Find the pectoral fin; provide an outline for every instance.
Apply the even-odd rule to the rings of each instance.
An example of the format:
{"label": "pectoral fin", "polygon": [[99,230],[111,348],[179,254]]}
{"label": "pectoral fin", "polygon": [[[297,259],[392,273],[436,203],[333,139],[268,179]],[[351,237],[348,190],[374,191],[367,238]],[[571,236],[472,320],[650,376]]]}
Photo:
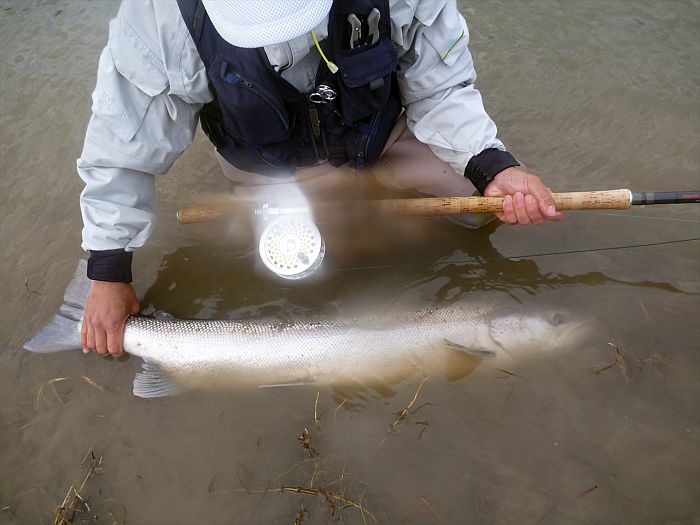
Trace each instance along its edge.
{"label": "pectoral fin", "polygon": [[463,352],[476,357],[483,358],[490,358],[495,356],[496,352],[488,350],[481,348],[471,348],[454,342],[444,338],[443,343],[449,348]]}
{"label": "pectoral fin", "polygon": [[139,397],[146,398],[150,398],[177,395],[183,391],[182,387],[164,370],[156,363],[148,359],[144,359],[141,372],[137,373],[134,379],[133,386],[133,394]]}

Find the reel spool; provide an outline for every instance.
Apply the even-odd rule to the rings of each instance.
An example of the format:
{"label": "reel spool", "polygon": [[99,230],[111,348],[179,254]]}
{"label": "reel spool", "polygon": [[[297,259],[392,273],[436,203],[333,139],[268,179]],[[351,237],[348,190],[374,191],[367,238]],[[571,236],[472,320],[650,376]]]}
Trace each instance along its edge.
{"label": "reel spool", "polygon": [[283,278],[293,280],[305,278],[315,271],[321,264],[325,254],[325,243],[317,227],[307,216],[299,215],[280,216],[269,223],[263,231],[259,241],[259,254],[266,267],[277,275]]}

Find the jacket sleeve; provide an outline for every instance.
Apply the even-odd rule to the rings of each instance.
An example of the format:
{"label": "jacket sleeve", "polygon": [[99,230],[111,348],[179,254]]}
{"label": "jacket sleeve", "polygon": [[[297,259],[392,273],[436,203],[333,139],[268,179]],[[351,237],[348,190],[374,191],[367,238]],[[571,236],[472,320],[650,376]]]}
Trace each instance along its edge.
{"label": "jacket sleeve", "polygon": [[202,64],[175,2],[127,1],[122,4],[117,17],[110,22],[108,43],[100,56],[96,84],[92,97],[92,115],[88,126],[81,156],[77,161],[78,174],[86,184],[79,199],[84,224],[82,248],[91,251],[87,275],[96,280],[130,281],[131,252],[146,242],[154,227],[154,175],[165,173],[177,158],[192,142],[196,128],[198,111],[211,98]]}
{"label": "jacket sleeve", "polygon": [[498,171],[518,164],[498,138],[496,126],[485,110],[480,93],[475,87],[476,73],[468,45],[469,35],[466,22],[458,10],[455,0],[398,0],[392,4],[392,36],[399,55],[399,86],[406,111],[408,127],[419,140],[429,146],[440,159],[450,164],[458,174],[468,176],[481,192]]}

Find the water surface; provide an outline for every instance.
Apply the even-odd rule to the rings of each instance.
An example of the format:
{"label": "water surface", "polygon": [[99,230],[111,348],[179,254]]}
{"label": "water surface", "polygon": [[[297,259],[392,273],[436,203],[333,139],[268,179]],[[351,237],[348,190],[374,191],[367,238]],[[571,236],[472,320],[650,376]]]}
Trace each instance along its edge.
{"label": "water surface", "polygon": [[[61,503],[71,483],[84,477],[80,462],[90,448],[103,457],[103,468],[81,491],[102,523],[292,523],[304,503],[304,523],[324,523],[328,507],[322,498],[270,492],[283,486],[320,487],[363,504],[382,523],[640,523],[700,523],[699,377],[700,243],[675,241],[700,237],[698,206],[652,207],[621,212],[570,212],[564,222],[536,228],[495,227],[470,232],[436,221],[375,226],[325,224],[328,253],[324,271],[308,282],[280,282],[264,272],[255,258],[253,236],[246,232],[175,224],[174,212],[200,192],[227,189],[203,135],[158,184],[158,225],[151,243],[135,255],[136,282],[145,311],[163,310],[184,318],[279,318],[346,317],[356,313],[451,302],[574,308],[599,319],[595,335],[577,347],[512,363],[506,371],[487,363],[459,382],[432,377],[422,385],[414,407],[424,407],[388,432],[398,413],[411,402],[422,380],[418,375],[398,384],[350,392],[326,387],[198,392],[171,399],[142,400],[131,396],[131,381],[140,364],[134,358],[122,363],[77,353],[40,356],[23,351],[20,346],[54,313],[80,254],[79,180],[74,170],[89,112],[97,58],[106,40],[107,22],[119,7],[114,2],[8,1],[0,5],[0,161],[2,314],[0,318],[0,522],[50,524],[52,507]],[[698,189],[700,183],[700,5],[697,1],[519,2],[462,3],[470,25],[478,85],[509,149],[557,191],[631,187],[634,191]],[[307,428],[319,457],[313,463],[297,439]],[[345,523],[363,523],[359,510],[343,509]],[[620,349],[631,376],[615,365],[615,348]],[[104,393],[83,381],[84,375],[106,388]]]}

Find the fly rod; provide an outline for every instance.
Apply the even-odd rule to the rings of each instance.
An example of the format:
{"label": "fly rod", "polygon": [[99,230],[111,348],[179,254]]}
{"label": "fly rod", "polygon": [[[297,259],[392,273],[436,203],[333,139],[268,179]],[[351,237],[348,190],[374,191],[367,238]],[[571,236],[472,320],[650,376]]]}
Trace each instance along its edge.
{"label": "fly rod", "polygon": [[[269,217],[273,216],[314,212],[328,212],[358,215],[390,214],[427,217],[471,213],[490,213],[503,211],[503,196],[488,197],[478,196],[455,197],[409,198],[357,201],[348,203],[344,202],[325,201],[314,203],[309,207],[276,207],[266,204],[256,207],[243,207],[233,202],[213,205],[190,206],[181,208],[177,213],[178,223],[185,224],[212,221],[238,215]],[[632,206],[639,205],[700,203],[700,191],[652,192],[632,192],[626,188],[613,190],[578,192],[552,193],[554,204],[557,211],[573,210],[628,209]]]}

